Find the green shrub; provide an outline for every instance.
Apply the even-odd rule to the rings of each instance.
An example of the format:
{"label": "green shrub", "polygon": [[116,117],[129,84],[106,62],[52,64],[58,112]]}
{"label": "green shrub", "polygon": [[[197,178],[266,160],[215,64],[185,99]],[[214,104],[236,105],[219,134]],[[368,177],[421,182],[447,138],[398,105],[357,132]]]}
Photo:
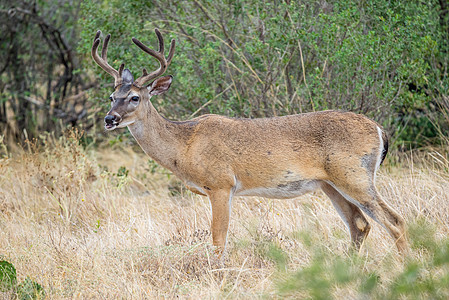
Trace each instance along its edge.
{"label": "green shrub", "polygon": [[[274,2],[244,1],[165,1],[163,5],[158,1],[135,2],[131,1],[106,0],[98,2],[84,2],[82,9],[82,40],[79,49],[102,83],[103,88],[92,96],[93,101],[106,104],[105,95],[109,95],[111,78],[92,62],[89,54],[93,36],[98,28],[113,35],[108,55],[115,68],[122,62],[138,76],[142,67],[155,68],[156,62],[132,44],[131,36],[137,37],[150,46],[157,47],[153,28],[161,28],[166,40],[175,38],[177,42],[175,58],[168,72],[176,76],[170,93],[154,99],[157,108],[166,116],[177,119],[186,118],[193,114],[216,113],[242,117],[260,117],[328,109],[343,109],[365,114],[386,126],[396,142],[406,146],[417,146],[436,141],[438,134],[436,125],[448,127],[441,112],[448,90],[447,66],[449,57],[447,26],[438,1],[419,2],[415,1],[286,1]],[[109,21],[113,14],[114,22]]]}
{"label": "green shrub", "polygon": [[27,277],[24,281],[17,285],[17,277],[16,270],[13,264],[3,260],[4,261],[0,261],[0,292],[7,292],[11,291],[18,297],[16,298],[21,300],[38,299],[45,299],[45,291],[41,285],[33,281]]}
{"label": "green shrub", "polygon": [[[404,268],[396,273],[392,280],[383,280],[376,270],[370,270],[366,268],[366,262],[363,258],[356,256],[339,256],[331,253],[326,249],[309,246],[313,256],[309,264],[299,270],[289,270],[281,276],[277,283],[277,290],[280,296],[293,296],[293,295],[315,299],[332,299],[334,289],[349,287],[359,293],[358,298],[381,299],[398,299],[404,297],[408,299],[447,299],[449,295],[449,239],[437,241],[434,228],[423,220],[419,220],[410,225],[409,232],[412,249],[419,254],[405,258]],[[387,270],[389,262],[384,260],[380,270]]]}

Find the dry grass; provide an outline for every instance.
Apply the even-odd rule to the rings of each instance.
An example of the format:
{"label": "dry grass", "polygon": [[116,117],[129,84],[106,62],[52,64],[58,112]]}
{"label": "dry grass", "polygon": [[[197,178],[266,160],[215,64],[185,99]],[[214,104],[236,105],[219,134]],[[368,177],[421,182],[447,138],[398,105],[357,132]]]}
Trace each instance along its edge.
{"label": "dry grass", "polygon": [[[49,299],[74,298],[132,298],[242,298],[279,297],[278,283],[287,276],[285,272],[301,269],[310,263],[318,248],[334,257],[351,257],[346,252],[349,241],[348,232],[328,199],[320,191],[293,200],[273,200],[255,197],[236,198],[233,204],[227,255],[223,262],[214,257],[209,228],[210,212],[208,200],[187,191],[166,171],[149,163],[145,155],[127,148],[106,148],[100,151],[83,149],[73,134],[58,141],[48,138],[45,146],[36,150],[31,148],[0,160],[0,255],[15,265],[20,281],[27,277],[43,285]],[[377,184],[383,197],[411,223],[423,218],[435,225],[437,238],[448,237],[449,226],[448,166],[444,158],[434,154],[440,161],[429,156],[418,166],[405,162],[403,168],[382,168]],[[360,273],[375,272],[382,278],[382,284],[386,286],[404,267],[404,260],[398,255],[391,239],[377,223],[357,259],[362,261]],[[334,288],[333,295],[337,298],[359,298],[359,291],[354,287]],[[280,250],[287,259],[285,265],[277,263],[270,253],[273,248]],[[420,249],[412,251],[411,256],[419,261],[424,255]],[[300,293],[293,297],[305,296]]]}

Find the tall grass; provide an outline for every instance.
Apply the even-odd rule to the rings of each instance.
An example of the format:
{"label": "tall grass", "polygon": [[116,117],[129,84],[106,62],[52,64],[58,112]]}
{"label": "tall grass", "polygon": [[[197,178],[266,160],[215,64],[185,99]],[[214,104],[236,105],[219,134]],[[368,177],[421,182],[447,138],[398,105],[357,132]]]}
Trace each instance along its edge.
{"label": "tall grass", "polygon": [[[382,227],[376,224],[359,254],[348,252],[349,234],[325,194],[317,192],[290,200],[273,200],[256,197],[243,197],[234,199],[226,257],[221,262],[214,254],[209,227],[211,215],[208,200],[185,190],[175,177],[153,163],[140,151],[128,146],[116,145],[102,149],[82,148],[79,134],[71,133],[59,139],[48,136],[13,155],[4,149],[0,161],[0,260],[5,260],[16,266],[18,283],[28,279],[40,283],[49,299],[74,298],[199,298],[311,297],[317,299],[337,298],[376,299],[407,297],[420,299],[449,297],[448,233],[449,229],[449,190],[447,162],[442,154],[419,154],[416,159],[409,156],[396,166],[383,166],[377,180],[381,194],[408,221],[412,252],[406,259],[398,254],[391,239]],[[4,291],[0,296],[8,297],[12,292]]]}

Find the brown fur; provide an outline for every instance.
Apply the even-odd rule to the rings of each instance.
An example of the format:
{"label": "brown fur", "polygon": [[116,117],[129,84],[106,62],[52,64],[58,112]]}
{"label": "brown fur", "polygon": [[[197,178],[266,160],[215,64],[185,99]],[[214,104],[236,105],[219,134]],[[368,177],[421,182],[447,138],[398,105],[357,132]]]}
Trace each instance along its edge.
{"label": "brown fur", "polygon": [[[353,244],[357,250],[363,243],[371,228],[362,211],[386,228],[395,241],[399,251],[407,251],[404,220],[382,200],[375,187],[375,172],[384,158],[388,147],[386,136],[380,126],[366,117],[349,112],[327,111],[260,119],[235,119],[217,115],[205,115],[188,121],[174,122],[161,117],[150,102],[151,96],[160,94],[168,90],[172,80],[171,76],[157,78],[148,88],[141,88],[142,81],[137,85],[133,84],[129,70],[123,70],[123,84],[116,87],[106,129],[110,130],[127,126],[143,150],[151,157],[176,175],[194,192],[209,197],[212,210],[212,233],[214,245],[224,248],[228,229],[231,199],[236,195],[251,195],[275,198],[292,198],[313,190],[320,188],[327,194],[349,229]],[[163,64],[165,60],[163,51],[154,55]],[[173,55],[174,47],[173,43],[169,56]],[[159,32],[158,39],[163,39]]]}
{"label": "brown fur", "polygon": [[210,197],[213,216],[212,229],[214,245],[225,247],[229,218],[230,199],[234,195],[256,195],[274,198],[290,198],[302,194],[298,190],[305,187],[304,192],[320,188],[330,197],[349,229],[354,246],[358,249],[370,231],[370,227],[361,210],[384,226],[394,238],[399,249],[404,252],[407,247],[405,239],[404,222],[400,216],[385,204],[375,189],[374,182],[376,165],[383,156],[378,129],[379,125],[363,116],[348,112],[328,111],[262,119],[236,119],[215,115],[205,115],[188,121],[178,122],[170,121],[160,116],[150,102],[147,90],[132,87],[128,94],[139,94],[142,99],[139,107],[130,112],[125,100],[113,109],[123,115],[122,122],[128,122],[132,119],[134,123],[128,126],[131,132],[146,153],[185,182],[186,186],[195,193]]}

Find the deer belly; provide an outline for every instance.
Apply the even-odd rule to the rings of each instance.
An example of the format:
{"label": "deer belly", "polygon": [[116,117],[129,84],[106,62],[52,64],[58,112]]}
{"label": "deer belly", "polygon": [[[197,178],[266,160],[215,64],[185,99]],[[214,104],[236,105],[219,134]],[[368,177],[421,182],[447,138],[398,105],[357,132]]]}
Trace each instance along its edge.
{"label": "deer belly", "polygon": [[297,197],[309,192],[316,190],[319,186],[318,181],[314,180],[297,180],[295,181],[291,181],[279,183],[275,185],[271,185],[267,187],[262,186],[250,188],[245,188],[242,186],[236,189],[235,196],[257,196],[270,198],[283,199]]}

